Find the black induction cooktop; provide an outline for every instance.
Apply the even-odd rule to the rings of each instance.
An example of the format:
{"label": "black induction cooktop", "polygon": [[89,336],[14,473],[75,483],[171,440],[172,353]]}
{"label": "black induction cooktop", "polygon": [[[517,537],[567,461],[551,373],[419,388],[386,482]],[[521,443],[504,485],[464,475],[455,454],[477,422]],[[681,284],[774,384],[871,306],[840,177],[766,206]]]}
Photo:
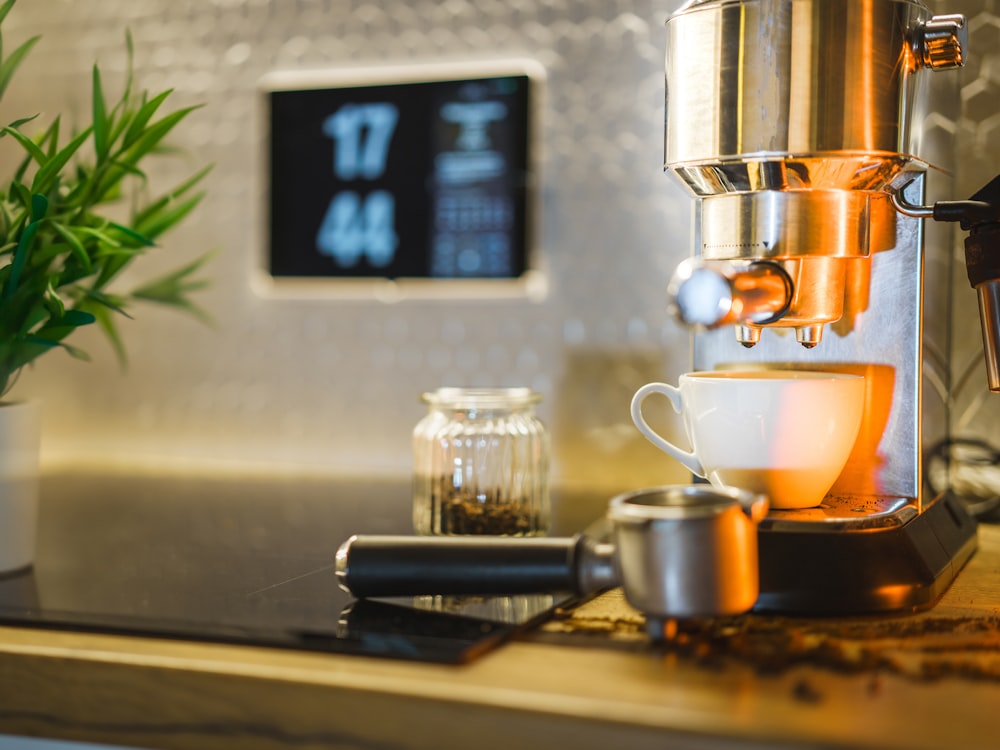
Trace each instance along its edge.
{"label": "black induction cooktop", "polygon": [[[399,479],[351,479],[211,477],[135,474],[58,473],[43,478],[36,563],[31,570],[0,577],[0,624],[269,646],[323,652],[352,653],[448,663],[464,662],[552,614],[555,608],[573,603],[569,593],[489,597],[426,597],[358,601],[336,586],[332,560],[337,547],[352,534],[411,534],[410,484]],[[573,534],[604,514],[607,496],[556,493],[553,499],[553,534]]]}

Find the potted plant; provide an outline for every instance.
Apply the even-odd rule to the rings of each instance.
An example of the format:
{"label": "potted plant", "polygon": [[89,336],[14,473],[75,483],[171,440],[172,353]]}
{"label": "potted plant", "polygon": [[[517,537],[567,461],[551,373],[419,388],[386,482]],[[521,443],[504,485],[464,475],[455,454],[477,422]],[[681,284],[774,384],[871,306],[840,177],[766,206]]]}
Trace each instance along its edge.
{"label": "potted plant", "polygon": [[[39,124],[37,114],[13,120],[0,109],[0,142],[16,142],[18,159],[11,175],[0,178],[0,399],[6,395],[24,368],[43,355],[58,349],[84,361],[88,354],[67,341],[80,327],[97,324],[107,335],[121,362],[126,355],[116,326],[135,301],[152,301],[204,316],[188,295],[205,284],[195,276],[205,257],[124,292],[114,287],[122,272],[135,261],[153,251],[160,236],[182,221],[197,205],[204,194],[197,189],[209,169],[202,169],[179,185],[159,193],[152,191],[145,170],[149,158],[165,152],[165,138],[195,107],[168,110],[169,90],[154,95],[134,89],[131,36],[126,35],[127,72],[122,95],[109,103],[98,66],[93,67],[89,123],[72,127],[57,116],[47,124]],[[38,404],[4,400],[0,406],[0,572],[25,567],[33,561],[37,487]],[[40,38],[32,37],[6,55],[0,42],[0,102],[15,72]],[[17,1],[0,2],[0,26]]]}

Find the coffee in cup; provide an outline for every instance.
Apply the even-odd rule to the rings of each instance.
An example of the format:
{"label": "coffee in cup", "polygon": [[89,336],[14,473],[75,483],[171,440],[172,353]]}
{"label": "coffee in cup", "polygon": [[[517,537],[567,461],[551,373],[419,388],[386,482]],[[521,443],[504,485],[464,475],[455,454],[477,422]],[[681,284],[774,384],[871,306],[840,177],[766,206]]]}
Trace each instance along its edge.
{"label": "coffee in cup", "polygon": [[[696,372],[680,375],[678,387],[663,383],[650,383],[638,389],[631,403],[631,416],[637,428],[650,442],[717,487],[738,487],[769,496],[771,508],[786,510],[819,506],[845,465],[860,429],[865,393],[865,381],[862,375],[812,371],[757,369]],[[655,393],[666,397],[682,418],[691,449],[686,450],[670,442],[650,427],[642,413],[644,400]]]}

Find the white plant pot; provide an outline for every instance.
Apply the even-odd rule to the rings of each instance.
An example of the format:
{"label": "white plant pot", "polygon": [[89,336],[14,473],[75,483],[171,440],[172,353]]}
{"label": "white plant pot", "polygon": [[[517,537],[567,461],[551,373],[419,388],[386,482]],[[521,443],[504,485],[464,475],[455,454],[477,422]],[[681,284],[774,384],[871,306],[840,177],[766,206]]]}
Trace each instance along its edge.
{"label": "white plant pot", "polygon": [[34,563],[38,514],[40,437],[41,431],[41,405],[35,401],[0,402],[0,575],[29,567]]}

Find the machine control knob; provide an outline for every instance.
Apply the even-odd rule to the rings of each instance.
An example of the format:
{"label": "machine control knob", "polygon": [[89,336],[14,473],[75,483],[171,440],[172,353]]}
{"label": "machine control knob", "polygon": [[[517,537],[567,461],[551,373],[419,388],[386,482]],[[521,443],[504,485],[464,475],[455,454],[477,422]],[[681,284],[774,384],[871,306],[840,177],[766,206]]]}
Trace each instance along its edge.
{"label": "machine control knob", "polygon": [[958,14],[934,16],[922,26],[917,38],[916,53],[920,65],[933,70],[949,69],[961,67],[965,64],[968,46],[968,34],[965,16]]}

